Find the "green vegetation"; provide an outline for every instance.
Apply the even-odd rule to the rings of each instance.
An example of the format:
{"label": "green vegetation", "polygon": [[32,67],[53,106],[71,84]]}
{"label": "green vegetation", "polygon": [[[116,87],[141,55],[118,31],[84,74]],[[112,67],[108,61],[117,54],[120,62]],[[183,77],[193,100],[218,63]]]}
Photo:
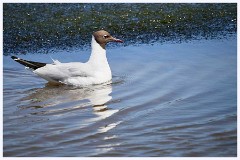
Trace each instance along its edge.
{"label": "green vegetation", "polygon": [[4,42],[3,46],[4,54],[36,52],[40,52],[54,48],[60,48],[83,47],[89,44],[92,32],[100,29],[104,29],[108,31],[112,34],[124,39],[125,45],[147,43],[170,41],[179,41],[206,38],[214,38],[236,33],[237,27],[237,4],[162,4],[158,3],[142,4],[136,4],[132,3],[126,4],[121,3],[97,4],[76,4],[72,3],[66,4],[43,4],[16,3],[12,4],[6,2],[3,6],[3,34]]}

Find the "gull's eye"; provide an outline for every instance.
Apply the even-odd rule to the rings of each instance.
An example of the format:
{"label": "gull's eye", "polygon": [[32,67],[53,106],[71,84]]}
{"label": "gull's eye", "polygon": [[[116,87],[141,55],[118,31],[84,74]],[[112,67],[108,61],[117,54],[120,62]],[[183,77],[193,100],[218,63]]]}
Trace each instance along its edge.
{"label": "gull's eye", "polygon": [[108,35],[104,35],[103,38],[105,39],[111,37]]}

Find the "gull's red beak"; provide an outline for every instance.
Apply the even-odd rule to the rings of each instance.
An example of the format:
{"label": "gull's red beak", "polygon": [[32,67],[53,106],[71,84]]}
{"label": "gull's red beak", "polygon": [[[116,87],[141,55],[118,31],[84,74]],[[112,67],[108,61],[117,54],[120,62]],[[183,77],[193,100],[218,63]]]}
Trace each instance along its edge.
{"label": "gull's red beak", "polygon": [[123,43],[123,41],[119,39],[113,38],[112,41],[114,42],[118,42]]}

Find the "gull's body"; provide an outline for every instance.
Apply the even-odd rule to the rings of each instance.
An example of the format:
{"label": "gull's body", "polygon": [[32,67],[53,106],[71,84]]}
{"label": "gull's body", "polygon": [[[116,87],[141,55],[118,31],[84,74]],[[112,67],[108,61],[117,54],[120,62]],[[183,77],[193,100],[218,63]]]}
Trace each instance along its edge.
{"label": "gull's body", "polygon": [[106,51],[105,47],[106,43],[113,41],[118,42],[122,42],[121,40],[113,38],[108,32],[102,30],[94,33],[92,39],[91,45],[92,49],[91,54],[89,59],[86,63],[74,62],[67,63],[63,63],[56,61],[52,64],[48,64],[42,63],[23,60],[16,57],[12,56],[13,59],[18,62],[33,70],[33,72],[46,80],[50,82],[57,83],[62,83],[62,84],[83,86],[95,84],[100,84],[111,80],[112,78],[111,70],[107,60]]}

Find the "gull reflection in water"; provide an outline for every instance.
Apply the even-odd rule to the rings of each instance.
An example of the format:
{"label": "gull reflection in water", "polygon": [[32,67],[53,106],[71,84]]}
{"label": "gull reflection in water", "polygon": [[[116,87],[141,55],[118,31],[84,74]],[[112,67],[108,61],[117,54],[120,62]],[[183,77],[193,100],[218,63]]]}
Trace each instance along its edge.
{"label": "gull reflection in water", "polygon": [[[82,87],[64,86],[66,85],[59,86],[55,86],[47,84],[44,88],[33,89],[27,92],[31,93],[26,97],[21,100],[27,101],[25,100],[30,101],[29,106],[22,106],[21,109],[35,108],[39,110],[34,110],[34,114],[42,114],[47,115],[51,114],[51,116],[58,116],[65,115],[69,112],[74,111],[74,112],[81,111],[81,109],[89,109],[90,106],[93,111],[91,114],[93,114],[97,116],[92,116],[85,119],[80,122],[90,123],[105,119],[110,116],[119,111],[118,109],[109,109],[107,105],[113,103],[111,95],[112,91],[112,83],[110,82],[108,83],[99,85],[95,85],[86,87]],[[115,124],[110,124],[100,128],[100,132],[105,132],[110,129],[119,124],[117,123]],[[83,114],[88,114],[87,112]]]}
{"label": "gull reflection in water", "polygon": [[21,107],[21,109],[26,110],[28,107],[32,113],[32,108],[37,108],[33,111],[38,114],[45,114],[48,118],[55,116],[61,121],[63,117],[66,121],[66,117],[69,117],[71,119],[75,116],[76,121],[71,123],[76,123],[74,130],[83,129],[91,131],[92,132],[88,134],[92,134],[94,135],[98,133],[102,134],[101,140],[105,142],[105,143],[95,145],[97,146],[96,153],[102,154],[114,149],[114,147],[121,144],[111,141],[113,139],[117,139],[118,135],[113,132],[109,132],[122,122],[117,120],[113,115],[120,110],[117,109],[109,108],[108,105],[115,103],[112,99],[111,92],[112,94],[112,83],[98,85],[85,87],[84,88],[64,86],[55,86],[47,85],[43,88],[35,89],[27,92],[28,96],[23,99],[25,101],[29,101],[31,106],[25,107]]}

